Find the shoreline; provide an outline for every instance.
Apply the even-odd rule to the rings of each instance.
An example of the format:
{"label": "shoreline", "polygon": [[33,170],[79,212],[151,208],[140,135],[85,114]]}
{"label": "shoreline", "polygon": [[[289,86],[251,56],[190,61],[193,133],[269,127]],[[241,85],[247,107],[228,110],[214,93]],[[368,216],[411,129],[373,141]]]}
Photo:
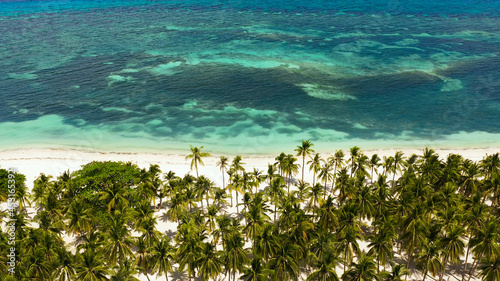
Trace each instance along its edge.
{"label": "shoreline", "polygon": [[[142,168],[147,168],[152,164],[157,164],[164,174],[171,170],[180,175],[194,172],[190,170],[190,160],[185,158],[190,153],[189,146],[182,153],[171,151],[151,153],[145,152],[112,152],[94,151],[60,148],[28,148],[8,149],[0,151],[0,168],[14,167],[21,173],[25,174],[27,178],[27,184],[29,191],[33,186],[33,181],[42,173],[56,177],[65,171],[72,172],[79,169],[84,165],[93,161],[114,161],[131,162]],[[450,154],[459,154],[468,159],[478,161],[488,155],[500,152],[500,147],[440,149],[431,147],[443,161]],[[200,166],[200,173],[208,177],[222,187],[222,178],[220,170],[216,165],[221,155],[228,157],[230,162],[237,154],[224,154],[212,153],[205,148],[203,152],[209,152],[212,156],[203,158],[204,166]],[[251,170],[255,168],[265,172],[269,164],[275,162],[275,158],[279,153],[274,154],[241,154],[245,168]],[[376,153],[380,158],[392,156],[398,151],[402,151],[405,158],[413,154],[422,155],[424,148],[415,148],[399,149],[395,148],[385,149],[365,149],[361,148],[361,152],[369,157]],[[312,175],[306,163],[305,174],[305,180],[312,181]],[[287,154],[296,155],[295,146],[282,150]],[[336,151],[331,151],[327,153],[318,152],[325,159]],[[349,159],[349,150],[344,150],[345,159]],[[298,156],[297,164],[302,164],[302,160]]]}
{"label": "shoreline", "polygon": [[[79,154],[88,156],[95,155],[116,157],[129,156],[148,156],[157,157],[180,156],[184,157],[190,153],[189,144],[186,144],[186,149],[182,150],[174,149],[170,150],[166,149],[162,151],[122,151],[90,150],[82,148],[52,147],[12,148],[0,150],[0,161],[7,160],[21,160],[44,159],[69,159],[63,155]],[[382,147],[378,148],[367,148],[355,144],[351,147],[358,146],[363,153],[367,155],[377,154],[380,156],[387,156],[392,155],[397,151],[401,151],[407,156],[420,153],[427,148],[432,149],[442,157],[449,154],[460,154],[465,157],[467,155],[480,156],[477,154],[490,154],[500,152],[500,143],[496,146],[480,146],[476,147],[472,146],[462,147],[419,146],[409,147],[404,146],[391,148]],[[203,151],[212,155],[203,159],[217,158],[223,155],[229,157],[234,157],[238,155],[247,158],[264,159],[278,156],[281,152],[294,154],[296,146],[273,153],[236,153],[230,152],[226,153],[212,152],[204,146]],[[317,149],[313,146],[314,153],[319,153],[323,155],[331,155],[338,150],[343,150],[347,157],[350,148],[343,148],[333,149],[326,152],[322,149]],[[26,155],[25,154],[36,155],[28,158],[24,157],[16,157],[13,155]],[[53,155],[49,157],[44,156],[46,154]]]}

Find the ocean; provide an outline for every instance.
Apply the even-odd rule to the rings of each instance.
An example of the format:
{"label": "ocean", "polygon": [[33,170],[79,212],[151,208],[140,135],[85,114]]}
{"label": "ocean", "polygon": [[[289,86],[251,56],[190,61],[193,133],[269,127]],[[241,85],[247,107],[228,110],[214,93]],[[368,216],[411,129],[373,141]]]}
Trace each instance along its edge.
{"label": "ocean", "polygon": [[304,139],[312,140],[317,151],[331,151],[357,146],[365,149],[419,147],[452,148],[480,148],[500,145],[500,1],[379,1],[297,1],[114,1],[0,1],[0,150],[33,147],[67,148],[97,151],[134,152],[189,151],[189,145],[202,146],[211,153],[263,154],[291,151]]}

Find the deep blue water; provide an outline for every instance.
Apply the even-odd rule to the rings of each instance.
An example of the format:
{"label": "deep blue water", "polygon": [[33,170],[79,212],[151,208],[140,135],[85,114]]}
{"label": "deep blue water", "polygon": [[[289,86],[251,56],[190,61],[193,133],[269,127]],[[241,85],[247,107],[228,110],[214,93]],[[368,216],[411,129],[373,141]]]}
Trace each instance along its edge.
{"label": "deep blue water", "polygon": [[357,1],[0,1],[0,122],[1,146],[7,148],[31,146],[61,146],[99,150],[171,150],[186,147],[190,144],[203,145],[215,151],[262,153],[291,149],[302,139],[312,139],[320,149],[333,149],[357,145],[367,147],[428,146],[498,146],[500,129],[500,1]]}

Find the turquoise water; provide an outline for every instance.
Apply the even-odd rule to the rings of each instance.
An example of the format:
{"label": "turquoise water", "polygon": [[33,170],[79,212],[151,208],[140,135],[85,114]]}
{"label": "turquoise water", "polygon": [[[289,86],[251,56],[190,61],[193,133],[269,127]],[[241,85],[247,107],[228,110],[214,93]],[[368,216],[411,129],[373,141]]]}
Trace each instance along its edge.
{"label": "turquoise water", "polygon": [[27,147],[63,147],[102,151],[161,151],[186,150],[190,144],[201,145],[214,152],[243,153],[267,153],[293,149],[302,139],[311,139],[319,150],[329,150],[357,145],[366,148],[431,146],[448,147],[483,147],[500,145],[500,1],[441,1],[434,3],[419,1],[358,1],[0,1],[0,147],[5,149]]}

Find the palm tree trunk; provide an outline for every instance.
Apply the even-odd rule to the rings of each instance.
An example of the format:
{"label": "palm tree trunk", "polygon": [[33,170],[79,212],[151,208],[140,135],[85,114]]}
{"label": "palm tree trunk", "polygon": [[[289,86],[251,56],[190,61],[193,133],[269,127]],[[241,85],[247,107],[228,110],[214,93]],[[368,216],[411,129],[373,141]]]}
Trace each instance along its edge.
{"label": "palm tree trunk", "polygon": [[290,193],[290,190],[289,192],[290,188],[291,177],[291,173],[290,172],[288,176],[287,187],[287,193]]}
{"label": "palm tree trunk", "polygon": [[304,171],[305,159],[305,155],[303,155],[303,159],[302,172],[302,181],[304,181]]}
{"label": "palm tree trunk", "polygon": [[222,171],[223,185],[223,189],[225,189],[225,184],[224,171]]}
{"label": "palm tree trunk", "polygon": [[312,186],[316,185],[315,184],[316,173],[317,172],[313,171],[313,181]]}
{"label": "palm tree trunk", "polygon": [[235,190],[236,194],[236,200],[237,214],[239,217],[239,213],[238,200],[238,192],[236,191]]}
{"label": "palm tree trunk", "polygon": [[468,244],[467,248],[465,261],[462,273],[462,281],[466,280],[465,279],[466,269],[467,267],[468,257],[470,249],[470,244],[469,244],[471,236],[471,233],[469,233],[469,236],[467,242],[468,240]]}
{"label": "palm tree trunk", "polygon": [[469,276],[468,281],[470,281],[471,277],[472,277],[473,273],[476,269],[478,264],[482,257],[482,252],[480,255],[473,264],[473,265],[469,273]]}
{"label": "palm tree trunk", "polygon": [[425,281],[427,274],[427,270],[424,272],[424,276],[422,281]]}
{"label": "palm tree trunk", "polygon": [[276,201],[275,199],[274,206],[274,221],[276,224],[276,204],[277,206]]}
{"label": "palm tree trunk", "polygon": [[162,199],[164,198],[160,197],[160,200],[159,205],[157,209],[157,212],[161,210],[160,209],[162,204]]}
{"label": "palm tree trunk", "polygon": [[324,188],[325,192],[323,198],[326,199],[327,187],[327,180],[326,178]]}
{"label": "palm tree trunk", "polygon": [[373,185],[373,178],[374,166],[372,166],[371,173],[371,182]]}
{"label": "palm tree trunk", "polygon": [[337,162],[335,162],[334,168],[333,179],[332,188],[334,188],[336,183],[336,174],[337,166]]}
{"label": "palm tree trunk", "polygon": [[345,259],[343,267],[343,271],[345,274],[346,269],[347,257],[347,253],[348,249],[347,246],[344,252],[344,257]]}
{"label": "palm tree trunk", "polygon": [[150,281],[150,279],[147,272],[144,272],[146,276],[148,281]]}
{"label": "palm tree trunk", "polygon": [[442,281],[445,273],[446,271],[446,267],[448,260],[449,255],[446,255],[446,256],[443,262],[443,270],[440,274],[439,281]]}

